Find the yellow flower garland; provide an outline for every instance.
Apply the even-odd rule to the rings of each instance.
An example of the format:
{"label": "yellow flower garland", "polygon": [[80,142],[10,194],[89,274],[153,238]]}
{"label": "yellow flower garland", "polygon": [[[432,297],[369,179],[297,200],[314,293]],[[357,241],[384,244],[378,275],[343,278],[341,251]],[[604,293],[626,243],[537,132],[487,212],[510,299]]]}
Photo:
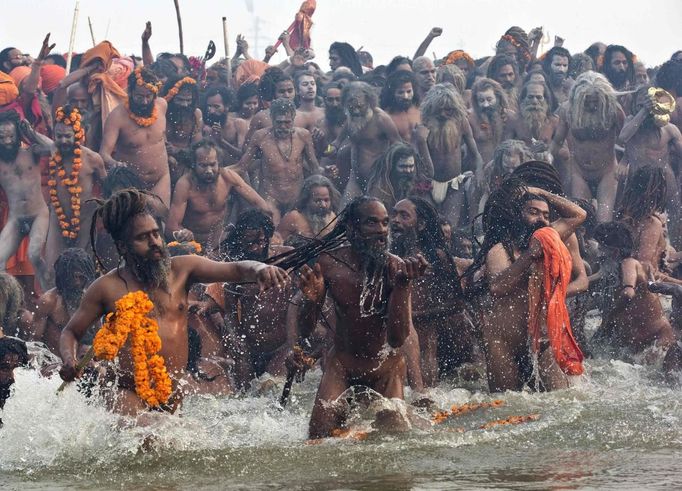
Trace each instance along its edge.
{"label": "yellow flower garland", "polygon": [[156,407],[167,402],[172,392],[172,383],[166,369],[164,358],[157,354],[162,346],[161,340],[158,334],[158,323],[148,316],[154,306],[147,294],[142,291],[137,291],[126,294],[115,303],[115,313],[109,313],[104,324],[94,338],[93,347],[95,355],[99,359],[113,360],[131,335],[131,351],[134,362],[134,375],[136,392],[150,407]]}

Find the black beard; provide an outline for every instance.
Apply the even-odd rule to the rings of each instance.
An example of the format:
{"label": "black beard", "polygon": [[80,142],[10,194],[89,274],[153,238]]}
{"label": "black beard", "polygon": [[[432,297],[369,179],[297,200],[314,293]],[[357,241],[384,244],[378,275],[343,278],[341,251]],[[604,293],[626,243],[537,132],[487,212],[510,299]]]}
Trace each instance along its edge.
{"label": "black beard", "polygon": [[211,126],[218,124],[222,127],[226,124],[228,114],[225,112],[221,114],[215,114],[207,112],[204,116],[204,121],[206,125]]}
{"label": "black beard", "polygon": [[135,277],[139,282],[147,287],[154,289],[162,288],[167,291],[168,285],[168,278],[171,268],[171,262],[167,247],[164,244],[162,248],[150,250],[150,254],[156,250],[160,250],[162,254],[161,259],[153,259],[148,257],[131,254],[127,257],[130,259],[129,267]]}
{"label": "black beard", "polygon": [[566,77],[567,76],[563,73],[552,73],[551,79],[552,83],[554,86],[558,86],[562,84]]}
{"label": "black beard", "polygon": [[415,229],[411,228],[391,236],[391,252],[396,255],[402,258],[407,257],[415,252],[417,245],[417,234]]}
{"label": "black beard", "polygon": [[328,123],[332,126],[341,126],[345,122],[346,118],[345,112],[342,107],[327,107],[325,110],[325,118]]}
{"label": "black beard", "polygon": [[394,183],[394,191],[396,201],[406,198],[411,192],[414,186],[415,181],[416,177],[413,173],[409,175],[394,175],[392,179]]}
{"label": "black beard", "polygon": [[77,309],[79,305],[82,298],[84,291],[82,290],[70,289],[59,293],[61,296],[68,314],[70,315],[74,313]]}
{"label": "black beard", "polygon": [[190,106],[185,107],[183,106],[178,106],[174,104],[170,103],[168,106],[168,120],[173,123],[179,123],[185,121],[191,117],[194,111],[194,108]]}
{"label": "black beard", "polygon": [[626,83],[627,79],[627,72],[623,72],[607,70],[607,77],[614,87],[618,87],[622,86]]}
{"label": "black beard", "polygon": [[394,108],[399,111],[406,111],[410,108],[412,104],[412,100],[400,99],[395,99],[394,102]]}
{"label": "black beard", "polygon": [[530,241],[534,232],[546,226],[542,222],[537,222],[531,225],[524,223],[523,224],[524,231],[519,235],[518,245],[521,250],[526,250],[529,246]]}
{"label": "black beard", "polygon": [[129,107],[131,112],[135,115],[139,117],[147,118],[151,117],[154,107],[155,101],[153,100],[150,104],[144,105],[138,104],[131,98],[129,101]]}
{"label": "black beard", "polygon": [[20,147],[20,142],[17,140],[11,147],[0,145],[0,160],[7,162],[13,162],[16,160]]}
{"label": "black beard", "polygon": [[386,263],[388,256],[388,244],[386,241],[383,246],[378,244],[375,240],[362,237],[355,231],[349,239],[352,249],[360,256],[362,264],[365,265],[374,264],[381,265]]}

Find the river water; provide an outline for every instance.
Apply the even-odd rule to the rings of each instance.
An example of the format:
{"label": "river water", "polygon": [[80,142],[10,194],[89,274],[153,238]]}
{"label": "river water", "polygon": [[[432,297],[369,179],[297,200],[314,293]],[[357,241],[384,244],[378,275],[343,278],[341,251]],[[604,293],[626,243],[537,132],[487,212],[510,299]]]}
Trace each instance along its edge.
{"label": "river water", "polygon": [[[607,489],[678,488],[682,479],[682,391],[665,384],[654,368],[605,359],[587,360],[586,373],[572,388],[552,393],[508,393],[494,395],[505,402],[502,406],[477,410],[431,427],[419,427],[398,435],[370,433],[365,441],[346,438],[330,439],[314,446],[306,442],[307,423],[320,372],[311,373],[303,384],[294,386],[292,403],[282,412],[276,406],[277,391],[240,398],[193,397],[187,400],[180,415],[160,415],[149,428],[121,427],[119,418],[106,412],[98,402],[89,403],[71,386],[57,396],[58,379],[39,378],[35,371],[17,369],[15,392],[3,411],[4,428],[0,430],[0,488],[28,490],[94,489],[159,490],[194,489],[363,489],[380,490],[425,489]],[[465,388],[451,380],[430,392],[440,409],[467,402],[491,401],[481,382]],[[512,415],[539,414],[537,421],[480,430],[482,424]],[[142,453],[138,450],[149,434],[154,435],[151,452]],[[368,427],[363,413],[357,415],[359,429]]]}

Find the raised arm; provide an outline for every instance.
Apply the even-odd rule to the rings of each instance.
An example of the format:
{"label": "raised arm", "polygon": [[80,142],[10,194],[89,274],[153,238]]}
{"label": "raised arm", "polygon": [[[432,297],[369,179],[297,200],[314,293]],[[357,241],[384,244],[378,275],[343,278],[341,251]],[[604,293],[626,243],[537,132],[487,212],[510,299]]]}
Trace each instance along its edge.
{"label": "raised arm", "polygon": [[442,28],[437,27],[433,27],[428,34],[422,43],[420,44],[415,53],[413,59],[424,55],[429,46],[434,39],[442,34]]}
{"label": "raised arm", "polygon": [[550,225],[560,234],[562,241],[566,242],[571,235],[574,234],[576,229],[583,223],[587,216],[586,212],[577,204],[567,199],[544,190],[540,188],[529,187],[528,192],[539,195],[547,199],[548,203],[556,212],[561,217]]}
{"label": "raised arm", "polygon": [[155,61],[149,44],[149,40],[152,34],[152,25],[150,21],[146,21],[146,25],[141,37],[142,41],[142,54],[143,63],[146,67],[150,65]]}

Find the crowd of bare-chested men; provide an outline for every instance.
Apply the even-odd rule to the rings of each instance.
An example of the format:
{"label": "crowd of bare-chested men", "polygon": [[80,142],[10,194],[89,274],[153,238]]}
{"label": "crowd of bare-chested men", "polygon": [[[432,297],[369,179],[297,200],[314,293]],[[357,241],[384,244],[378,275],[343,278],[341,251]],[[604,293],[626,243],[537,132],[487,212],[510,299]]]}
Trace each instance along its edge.
{"label": "crowd of bare-chested men", "polygon": [[[233,58],[206,65],[206,59],[151,51],[152,26],[148,22],[142,36],[142,57],[123,56],[107,41],[73,57],[68,75],[64,57],[53,54],[48,35],[35,59],[13,46],[0,51],[0,219],[0,409],[9,397],[14,368],[29,363],[25,341],[42,342],[61,362],[39,367],[44,375],[83,380],[100,389],[111,410],[137,417],[149,409],[136,393],[129,346],[123,346],[118,364],[92,362],[83,370],[78,364],[106,315],[124,294],[142,289],[151,299],[174,392],[172,410],[188,392],[234,396],[262,385],[266,375],[299,379],[316,363],[323,373],[311,415],[310,437],[325,437],[343,425],[348,408],[342,396],[352,386],[365,386],[388,398],[402,399],[407,385],[413,400],[428,403],[428,390],[444,378],[457,382],[486,376],[490,391],[564,388],[572,382],[547,329],[530,340],[529,320],[537,303],[536,278],[564,256],[570,275],[560,281],[560,303],[567,308],[576,345],[585,356],[605,356],[656,363],[673,374],[682,358],[678,341],[682,326],[682,237],[679,176],[682,172],[682,50],[657,68],[648,67],[624,46],[595,43],[583,52],[570,54],[559,37],[548,51],[539,54],[543,30],[512,27],[497,40],[495,55],[476,58],[458,49],[437,60],[424,55],[430,43],[443,32],[434,27],[411,58],[402,55],[376,65],[369,53],[337,41],[328,48],[329,73],[319,68],[312,48],[290,46],[288,34],[279,37],[287,60],[271,65],[272,47],[258,60],[240,35]],[[550,253],[536,232],[551,228],[560,245]],[[595,332],[584,330],[587,312],[597,309],[602,322]],[[664,297],[672,298],[671,308],[662,309]]]}

